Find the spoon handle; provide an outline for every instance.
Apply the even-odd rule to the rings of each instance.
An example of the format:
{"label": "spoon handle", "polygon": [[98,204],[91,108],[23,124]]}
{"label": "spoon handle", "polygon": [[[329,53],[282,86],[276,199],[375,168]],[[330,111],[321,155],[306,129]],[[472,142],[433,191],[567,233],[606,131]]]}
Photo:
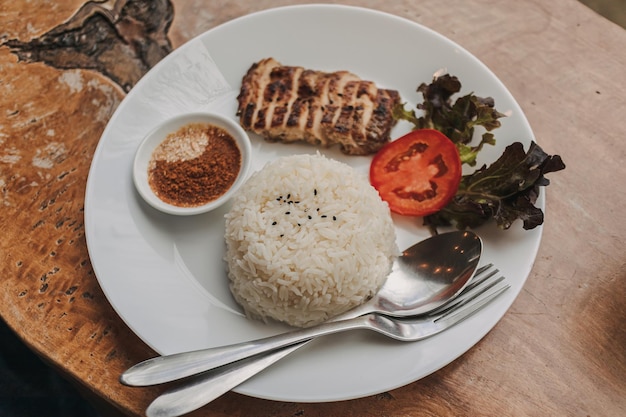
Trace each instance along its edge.
{"label": "spoon handle", "polygon": [[193,411],[211,402],[289,354],[307,344],[310,340],[306,341],[235,363],[208,373],[195,376],[188,382],[164,393],[155,399],[146,410],[147,417],[176,417]]}
{"label": "spoon handle", "polygon": [[297,330],[253,341],[230,345],[152,358],[135,365],[124,372],[119,379],[121,383],[131,386],[147,386],[172,381],[203,372],[243,359],[266,352],[278,349],[320,336],[348,330],[363,328],[370,328],[370,316],[366,315],[347,320],[329,322],[316,326]]}
{"label": "spoon handle", "polygon": [[[153,401],[146,411],[148,417],[175,417],[195,410],[212,401],[265,369],[277,361],[310,342],[309,340],[288,346],[281,349],[236,362],[213,371],[194,376],[190,381],[162,394]],[[403,340],[421,340],[435,335],[469,317],[484,307],[509,288],[509,284],[496,286],[502,279],[497,279],[495,283],[491,283],[479,294],[464,302],[462,306],[453,306],[450,310],[426,320],[411,323],[405,326],[413,329],[413,336]],[[365,327],[390,335],[394,332],[386,332],[376,326],[376,317],[383,318],[383,316],[371,315],[349,320],[354,323],[350,328],[360,328]],[[443,321],[441,325],[432,325],[439,320]],[[339,328],[343,322],[337,322]],[[414,332],[420,329],[419,334]]]}

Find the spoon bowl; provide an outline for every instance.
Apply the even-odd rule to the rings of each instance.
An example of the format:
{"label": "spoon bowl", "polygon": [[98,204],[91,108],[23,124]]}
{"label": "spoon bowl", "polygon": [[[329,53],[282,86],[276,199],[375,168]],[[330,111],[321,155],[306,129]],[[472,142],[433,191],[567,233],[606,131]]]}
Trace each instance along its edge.
{"label": "spoon bowl", "polygon": [[[372,313],[378,313],[397,317],[416,316],[436,309],[459,294],[465,287],[476,271],[482,251],[482,241],[475,233],[468,231],[456,231],[430,237],[405,250],[397,259],[392,270],[381,290],[367,302],[332,319],[328,322],[338,322]],[[130,368],[121,375],[120,382],[130,386],[144,386],[168,382],[221,366],[257,353],[272,339],[279,340],[281,335],[270,338],[228,346],[181,353],[149,359]]]}
{"label": "spoon bowl", "polygon": [[433,236],[416,244],[405,250],[395,261],[391,272],[386,281],[377,294],[365,303],[339,316],[332,318],[333,321],[342,320],[374,312],[399,317],[420,315],[432,311],[460,293],[475,273],[479,263],[483,246],[480,237],[471,231],[456,231]]}

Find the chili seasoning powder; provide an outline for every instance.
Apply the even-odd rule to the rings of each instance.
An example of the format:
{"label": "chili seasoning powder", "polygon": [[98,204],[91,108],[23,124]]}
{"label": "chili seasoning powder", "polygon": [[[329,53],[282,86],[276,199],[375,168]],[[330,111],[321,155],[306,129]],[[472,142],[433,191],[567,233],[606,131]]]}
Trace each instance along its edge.
{"label": "chili seasoning powder", "polygon": [[148,178],[150,186],[154,192],[160,199],[169,204],[181,207],[195,207],[205,204],[218,198],[225,193],[233,184],[241,168],[242,162],[241,152],[234,138],[223,128],[208,123],[194,123],[185,126],[167,136],[165,140],[156,148],[152,155],[148,170]]}

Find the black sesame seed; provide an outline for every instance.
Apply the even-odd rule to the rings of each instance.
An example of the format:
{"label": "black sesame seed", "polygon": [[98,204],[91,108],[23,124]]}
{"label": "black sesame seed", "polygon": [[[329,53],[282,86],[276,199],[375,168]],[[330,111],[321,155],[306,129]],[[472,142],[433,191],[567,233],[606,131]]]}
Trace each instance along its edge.
{"label": "black sesame seed", "polygon": [[308,219],[311,220],[312,218],[312,216],[308,215]]}
{"label": "black sesame seed", "polygon": [[337,220],[336,216],[331,217],[333,218],[333,221],[336,221]]}
{"label": "black sesame seed", "polygon": [[318,195],[317,194],[317,189],[314,189],[314,196]]}
{"label": "black sesame seed", "polygon": [[298,227],[300,227],[302,225],[299,223],[297,223]]}
{"label": "black sesame seed", "polygon": [[328,216],[326,215],[322,215],[321,218],[325,218]]}
{"label": "black sesame seed", "polygon": [[287,195],[287,199],[290,199],[291,194],[290,193]]}
{"label": "black sesame seed", "polygon": [[281,238],[284,237],[284,234],[281,234],[280,236]]}
{"label": "black sesame seed", "polygon": [[275,220],[272,224],[272,225],[276,225],[277,223]]}
{"label": "black sesame seed", "polygon": [[288,211],[284,213],[287,215],[292,214],[289,212],[291,211]]}

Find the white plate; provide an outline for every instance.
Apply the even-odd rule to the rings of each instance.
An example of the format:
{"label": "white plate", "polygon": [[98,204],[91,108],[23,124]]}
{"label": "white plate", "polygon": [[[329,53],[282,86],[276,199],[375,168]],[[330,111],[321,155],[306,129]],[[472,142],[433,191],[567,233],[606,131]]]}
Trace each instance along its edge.
{"label": "white plate", "polygon": [[[247,320],[229,294],[223,261],[223,216],[228,206],[204,215],[181,218],[160,213],[143,202],[133,187],[131,172],[134,153],[143,136],[162,120],[187,111],[216,110],[235,119],[236,97],[242,76],[253,62],[270,56],[288,65],[298,65],[321,70],[349,70],[384,87],[398,89],[404,100],[413,103],[422,100],[415,88],[422,82],[430,82],[435,71],[445,68],[463,83],[463,92],[494,97],[498,110],[512,112],[496,132],[498,144],[483,151],[479,163],[495,161],[507,144],[519,139],[527,146],[534,137],[526,118],[512,96],[491,71],[460,46],[426,28],[408,20],[371,10],[342,6],[308,5],[274,9],[242,17],[213,29],[183,45],[152,69],[125,98],[108,124],[96,151],[87,184],[85,208],[86,236],[93,267],[100,284],[112,306],[138,336],[162,355],[243,341],[284,331],[286,327]],[[287,401],[317,402],[358,398],[403,386],[438,370],[467,351],[483,337],[507,311],[524,284],[536,256],[541,236],[541,227],[525,232],[517,222],[509,231],[499,231],[492,224],[477,231],[485,241],[484,262],[494,262],[507,277],[512,288],[493,304],[449,331],[419,343],[400,343],[366,331],[346,333],[318,340],[238,387],[237,392],[257,397]],[[276,156],[296,152],[316,152],[313,146],[270,144],[254,138],[252,172]],[[419,219],[395,218],[401,249],[428,236]],[[324,152],[367,173],[369,157],[345,157],[335,150]],[[395,138],[409,128],[401,123],[392,133]],[[543,196],[538,205],[543,209]]]}

